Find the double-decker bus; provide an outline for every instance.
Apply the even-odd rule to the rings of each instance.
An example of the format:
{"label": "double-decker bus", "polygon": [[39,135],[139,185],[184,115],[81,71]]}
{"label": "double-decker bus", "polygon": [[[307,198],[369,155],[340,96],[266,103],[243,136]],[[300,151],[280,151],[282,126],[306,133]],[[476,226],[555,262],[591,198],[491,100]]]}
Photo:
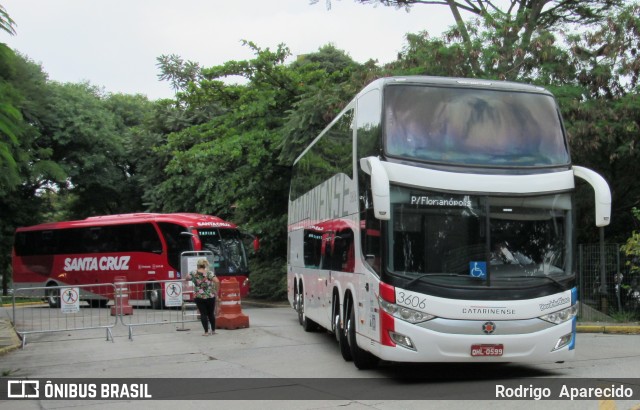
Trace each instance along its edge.
{"label": "double-decker bus", "polygon": [[[152,306],[158,308],[162,306],[162,285],[156,282],[182,278],[181,257],[184,252],[199,251],[210,251],[213,255],[215,272],[220,278],[233,277],[240,283],[241,297],[249,293],[249,271],[243,235],[236,225],[214,216],[189,213],[160,214],[156,213],[135,213],[92,217],[82,220],[50,223],[18,228],[15,233],[12,260],[14,288],[52,287],[45,295],[52,307],[59,307],[58,286],[114,283],[115,277],[124,277],[131,282],[148,281],[144,294]],[[89,291],[82,297],[96,304],[106,304],[110,295],[93,294]]]}
{"label": "double-decker bus", "polygon": [[563,361],[574,357],[577,306],[574,195],[576,177],[585,180],[595,189],[595,226],[609,225],[611,197],[608,185],[600,175],[588,169],[572,165],[565,131],[557,104],[551,93],[541,87],[501,81],[431,77],[393,77],[376,80],[363,89],[299,156],[294,163],[289,202],[287,283],[289,301],[306,331],[321,327],[335,334],[343,357],[362,369],[376,365],[379,359],[398,362],[516,362]]}

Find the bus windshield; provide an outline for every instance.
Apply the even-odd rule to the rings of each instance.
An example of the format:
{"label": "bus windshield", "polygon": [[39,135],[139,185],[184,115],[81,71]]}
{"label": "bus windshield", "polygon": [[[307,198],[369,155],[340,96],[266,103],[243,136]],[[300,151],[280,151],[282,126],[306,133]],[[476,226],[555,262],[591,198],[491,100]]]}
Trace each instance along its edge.
{"label": "bus windshield", "polygon": [[207,229],[198,229],[199,238],[202,244],[202,250],[212,251],[214,255],[214,266],[216,274],[227,275],[246,275],[248,271],[247,257],[242,239],[239,231],[232,229],[205,228]]}
{"label": "bus windshield", "polygon": [[571,212],[572,198],[570,194],[562,194],[528,197],[499,197],[472,195],[456,195],[437,192],[411,190],[406,188],[394,187],[392,191],[392,215],[389,227],[392,231],[388,237],[388,256],[387,269],[391,274],[415,281],[446,286],[497,287],[528,287],[569,280],[574,277],[572,262]]}
{"label": "bus windshield", "polygon": [[384,96],[384,129],[385,153],[392,156],[435,163],[483,166],[529,166],[534,167],[568,165],[570,161],[563,133],[563,129],[554,99],[548,94],[481,89],[442,87],[411,84],[387,86]]}

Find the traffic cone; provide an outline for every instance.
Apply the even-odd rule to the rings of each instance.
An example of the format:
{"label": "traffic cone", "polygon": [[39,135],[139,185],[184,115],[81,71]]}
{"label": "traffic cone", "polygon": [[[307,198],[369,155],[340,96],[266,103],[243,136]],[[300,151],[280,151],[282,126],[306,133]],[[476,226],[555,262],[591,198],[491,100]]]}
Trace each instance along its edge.
{"label": "traffic cone", "polygon": [[111,308],[111,316],[115,316],[119,314],[124,315],[133,315],[133,309],[129,302],[129,295],[128,288],[126,283],[126,277],[116,277],[114,280],[115,289],[114,300],[114,304]]}
{"label": "traffic cone", "polygon": [[219,313],[216,317],[216,328],[225,329],[230,329],[249,328],[249,317],[243,314],[241,309],[240,286],[234,277],[229,279],[223,279],[220,284],[219,299],[220,308]]}

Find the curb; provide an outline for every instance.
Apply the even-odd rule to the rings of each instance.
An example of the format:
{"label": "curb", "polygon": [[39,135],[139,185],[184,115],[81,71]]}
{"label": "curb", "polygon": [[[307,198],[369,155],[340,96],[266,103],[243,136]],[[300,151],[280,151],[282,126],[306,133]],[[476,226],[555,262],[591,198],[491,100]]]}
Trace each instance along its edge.
{"label": "curb", "polygon": [[640,326],[628,325],[610,325],[605,324],[601,325],[577,325],[576,330],[579,333],[591,333],[614,334],[640,334]]}
{"label": "curb", "polygon": [[8,321],[0,320],[0,356],[8,353],[21,347],[22,343],[15,330],[12,324]]}
{"label": "curb", "polygon": [[272,301],[251,299],[249,298],[247,299],[242,299],[241,304],[246,306],[266,308],[283,307],[289,307],[289,303],[286,301]]}

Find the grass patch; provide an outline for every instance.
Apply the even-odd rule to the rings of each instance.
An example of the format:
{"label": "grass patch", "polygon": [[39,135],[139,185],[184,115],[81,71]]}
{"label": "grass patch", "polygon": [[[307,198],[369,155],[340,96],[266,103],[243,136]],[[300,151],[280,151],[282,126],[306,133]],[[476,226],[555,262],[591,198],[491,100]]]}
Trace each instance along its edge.
{"label": "grass patch", "polygon": [[[23,303],[40,303],[44,302],[44,298],[24,297],[17,297],[15,298],[15,302],[16,304]],[[13,301],[14,300],[12,296],[4,296],[0,297],[0,304],[5,305],[12,305]]]}
{"label": "grass patch", "polygon": [[638,316],[635,312],[625,311],[618,311],[620,312],[615,312],[611,314],[610,315],[613,320],[617,323],[623,323],[634,322],[638,320]]}

